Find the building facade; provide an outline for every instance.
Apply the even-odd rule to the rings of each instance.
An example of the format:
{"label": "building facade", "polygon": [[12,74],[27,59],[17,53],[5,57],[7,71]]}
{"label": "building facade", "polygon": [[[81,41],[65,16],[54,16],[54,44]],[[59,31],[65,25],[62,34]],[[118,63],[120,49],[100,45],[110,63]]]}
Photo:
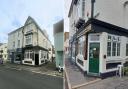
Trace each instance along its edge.
{"label": "building facade", "polygon": [[69,39],[70,44],[69,44],[71,52],[70,53],[70,57],[71,57],[73,62],[74,62],[81,68],[83,72],[89,75],[104,77],[110,76],[114,75],[116,71],[119,64],[124,64],[128,62],[127,52],[128,52],[127,48],[128,30],[128,25],[126,19],[128,19],[128,16],[126,16],[128,10],[127,9],[126,11],[128,2],[125,0],[115,0],[111,1],[105,0],[72,0],[72,1],[69,12],[69,18],[70,24],[69,35],[70,41]]}
{"label": "building facade", "polygon": [[8,46],[9,58],[11,61],[11,62],[16,63],[20,63],[30,65],[40,65],[44,63],[49,60],[49,50],[52,46],[50,41],[46,35],[45,34],[43,30],[41,30],[41,29],[32,17],[29,16],[24,25],[25,26],[23,26],[12,32],[8,34],[8,44],[9,42]]}
{"label": "building facade", "polygon": [[64,48],[65,56],[68,56],[69,52],[69,32],[65,32],[64,35]]}
{"label": "building facade", "polygon": [[56,68],[59,68],[59,66],[63,67],[63,58],[64,44],[63,46],[64,42],[64,30],[63,23],[64,25],[64,20],[62,20],[60,21],[55,24],[54,25],[54,39],[55,53],[55,58],[56,64]]}
{"label": "building facade", "polygon": [[7,49],[7,43],[4,43],[0,45],[0,58],[2,58],[4,62],[6,62],[8,58]]}

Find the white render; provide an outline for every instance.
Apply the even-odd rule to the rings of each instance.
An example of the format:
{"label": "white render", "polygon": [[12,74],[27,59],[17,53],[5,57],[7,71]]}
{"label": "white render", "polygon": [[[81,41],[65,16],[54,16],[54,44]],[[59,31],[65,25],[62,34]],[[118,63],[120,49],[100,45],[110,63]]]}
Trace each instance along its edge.
{"label": "white render", "polygon": [[[111,24],[127,29],[128,29],[128,1],[126,0],[95,0],[94,7],[94,18]],[[105,68],[106,63],[112,63],[121,62],[122,64],[128,61],[128,56],[126,56],[126,43],[128,43],[128,37],[122,36],[121,37],[120,52],[120,56],[116,57],[108,57],[105,59],[104,60],[103,55],[107,54],[107,43],[108,33],[104,32],[101,33],[97,33],[100,35],[100,40],[98,41],[100,44],[100,56],[99,61],[100,59],[99,71],[100,73],[104,73],[112,71],[117,70],[117,68],[107,69],[106,70],[106,66]],[[91,0],[85,0],[85,16],[81,16],[82,11],[81,4],[83,0],[78,0],[77,4],[73,4],[71,3],[69,11],[69,16],[68,14],[69,20],[69,40],[72,41],[72,38],[74,34],[75,34],[77,29],[76,29],[75,25],[80,18],[86,21],[84,22],[87,22],[91,16]],[[83,61],[83,66],[81,65],[76,61],[76,64],[84,71],[89,71],[89,59],[88,57],[85,61],[83,55],[79,54],[77,56],[76,54],[76,59],[78,58]],[[88,40],[88,49],[89,47],[89,43],[94,41],[92,41]],[[88,39],[90,39],[91,35],[90,33]],[[72,2],[74,1],[76,0],[72,0]],[[114,34],[109,34],[112,35]],[[114,35],[117,36],[119,35]],[[78,3],[79,1],[79,5]],[[88,50],[89,52],[89,49]],[[89,54],[88,55],[89,57]]]}
{"label": "white render", "polygon": [[[90,41],[90,39],[91,35],[96,35],[94,34],[90,34],[89,37],[88,44],[88,46],[90,42],[99,42],[100,44],[100,59],[99,57],[100,63],[99,62],[100,65],[99,66],[100,70],[99,68],[100,71],[98,72],[103,73],[112,71],[117,70],[117,68],[107,69],[106,68],[106,63],[110,63],[121,62],[122,64],[128,61],[128,56],[126,56],[126,43],[128,43],[128,41],[125,40],[128,40],[128,37],[123,36],[118,36],[120,37],[121,37],[121,41],[120,44],[121,42],[120,49],[120,56],[108,57],[108,56],[105,58],[102,57],[104,56],[102,55],[107,54],[107,41],[108,35],[112,35],[112,34],[109,34],[105,32],[103,32],[99,34],[100,36],[100,40],[98,41]],[[89,70],[88,65],[87,65],[84,67],[88,70],[87,71]],[[88,57],[87,64],[88,64],[89,64],[89,59]],[[113,36],[117,36],[119,35],[113,35]],[[89,53],[88,56],[89,58]]]}
{"label": "white render", "polygon": [[[27,47],[27,45],[31,45],[31,47],[40,47],[46,50],[43,50],[39,48],[38,50],[34,50],[34,51],[30,49],[26,50],[28,49],[25,49],[24,53],[27,53],[32,52],[33,53],[33,57],[35,58],[35,54],[39,54],[39,65],[43,64],[44,63],[46,62],[44,61],[48,61],[51,60],[46,58],[47,56],[51,56],[49,57],[50,59],[52,54],[53,53],[49,52],[49,50],[52,46],[51,42],[48,37],[47,33],[42,30],[41,29],[34,20],[33,18],[29,17],[28,18],[25,23],[24,26],[23,26],[20,28],[9,33],[8,36],[8,50],[14,52],[16,52],[17,49],[23,49]],[[24,58],[22,61],[23,64],[34,65],[35,65],[35,60],[30,59],[32,58]],[[18,46],[18,40],[20,40],[20,46]],[[16,61],[14,57],[14,62],[18,62],[20,61]],[[29,44],[27,41],[28,38],[30,38],[29,40]],[[25,56],[26,55],[28,54],[21,54]],[[26,60],[28,63],[25,63]],[[26,34],[30,34],[29,36]],[[16,56],[16,54],[13,55]],[[30,61],[32,63],[29,63]],[[15,47],[14,45],[15,42]],[[30,55],[28,56],[30,57]]]}
{"label": "white render", "polygon": [[1,56],[2,54],[3,61],[6,62],[8,58],[7,49],[7,43],[3,43],[0,47],[0,51],[4,51],[1,53],[0,54]]}
{"label": "white render", "polygon": [[[111,24],[112,24],[128,29],[128,4],[125,5],[125,2],[126,4],[127,0],[95,0],[94,7],[94,18],[95,18],[102,21],[107,22]],[[85,0],[85,16],[83,17],[81,16],[82,8],[81,10],[81,5],[80,3],[80,8],[78,4],[77,5],[73,5],[73,7],[72,7],[73,9],[71,9],[71,12],[69,16],[69,29],[70,33],[69,34],[69,38],[71,38],[75,32],[76,28],[74,26],[78,19],[81,18],[85,19],[85,21],[89,21],[88,20],[91,16],[91,0]],[[83,0],[79,0],[77,1],[81,3],[82,1]],[[73,1],[75,0],[71,0]],[[71,8],[71,6],[69,7]],[[88,13],[88,17],[87,15]],[[69,10],[70,12],[70,9]],[[79,10],[81,11],[78,11]]]}

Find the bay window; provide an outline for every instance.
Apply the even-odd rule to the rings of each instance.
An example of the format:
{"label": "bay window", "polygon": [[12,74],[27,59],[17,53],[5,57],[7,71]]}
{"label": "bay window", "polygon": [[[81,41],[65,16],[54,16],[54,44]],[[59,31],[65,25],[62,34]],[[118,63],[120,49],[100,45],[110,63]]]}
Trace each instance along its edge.
{"label": "bay window", "polygon": [[28,45],[32,44],[32,35],[27,35],[26,38],[26,45]]}

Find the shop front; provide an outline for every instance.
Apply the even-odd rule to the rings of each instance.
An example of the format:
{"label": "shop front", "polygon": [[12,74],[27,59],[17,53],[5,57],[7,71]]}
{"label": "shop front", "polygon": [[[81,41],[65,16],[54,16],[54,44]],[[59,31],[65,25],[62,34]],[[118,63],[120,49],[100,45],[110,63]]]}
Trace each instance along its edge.
{"label": "shop front", "polygon": [[91,19],[86,23],[84,25],[83,30],[80,31],[77,36],[78,42],[78,47],[76,61],[77,64],[82,70],[83,71],[87,73],[87,75],[96,76],[103,78],[110,76],[112,76],[116,74],[117,67],[119,64],[123,64],[122,65],[127,62],[128,57],[127,55],[128,51],[127,53],[128,45],[127,47],[128,37],[128,30],[111,24],[101,21],[95,19]]}
{"label": "shop front", "polygon": [[28,49],[28,47],[24,49],[24,60],[22,60],[22,63],[28,65],[34,65],[38,66],[47,62],[48,60],[48,50],[45,49],[40,47],[29,47]]}

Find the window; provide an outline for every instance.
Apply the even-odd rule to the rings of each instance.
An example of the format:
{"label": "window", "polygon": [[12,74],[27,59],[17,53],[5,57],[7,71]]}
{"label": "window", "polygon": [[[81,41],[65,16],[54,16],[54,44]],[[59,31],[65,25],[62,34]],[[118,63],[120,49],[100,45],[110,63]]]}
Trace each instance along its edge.
{"label": "window", "polygon": [[41,58],[45,57],[44,56],[44,52],[42,50],[41,52]]}
{"label": "window", "polygon": [[117,56],[120,56],[120,43],[117,43]]}
{"label": "window", "polygon": [[75,43],[73,43],[72,46],[72,56],[75,57]]}
{"label": "window", "polygon": [[120,56],[120,37],[112,35],[108,35],[107,49],[107,56]]}
{"label": "window", "polygon": [[26,38],[26,45],[32,44],[32,35],[27,35]]}
{"label": "window", "polygon": [[79,17],[84,18],[85,16],[85,0],[79,0],[77,4],[77,12]]}
{"label": "window", "polygon": [[107,45],[107,56],[111,56],[111,42],[108,42]]}
{"label": "window", "polygon": [[112,56],[116,56],[116,42],[113,42],[112,45]]}
{"label": "window", "polygon": [[13,47],[15,47],[15,40],[13,43]]}
{"label": "window", "polygon": [[20,40],[18,40],[18,44],[17,47],[20,47]]}
{"label": "window", "polygon": [[34,59],[33,56],[33,52],[31,50],[30,52],[30,59]]}
{"label": "window", "polygon": [[28,59],[35,59],[33,58],[34,56],[33,51],[32,50],[28,50],[26,51],[25,52],[24,57]]}
{"label": "window", "polygon": [[128,44],[126,44],[126,56],[128,56]]}
{"label": "window", "polygon": [[84,56],[85,52],[85,36],[83,36],[79,38],[78,45],[78,54],[80,54]]}
{"label": "window", "polygon": [[100,40],[99,35],[96,35],[94,34],[90,36],[90,40],[93,41],[99,41]]}

